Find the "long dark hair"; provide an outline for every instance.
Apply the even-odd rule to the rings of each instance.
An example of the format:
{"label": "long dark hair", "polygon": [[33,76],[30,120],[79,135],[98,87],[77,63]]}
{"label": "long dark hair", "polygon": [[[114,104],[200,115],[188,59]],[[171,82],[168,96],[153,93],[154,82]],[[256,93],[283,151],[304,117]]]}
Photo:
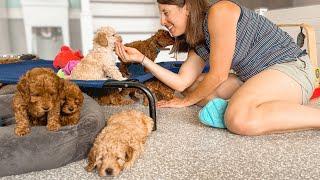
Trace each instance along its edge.
{"label": "long dark hair", "polygon": [[207,11],[209,7],[209,3],[208,0],[158,0],[156,1],[160,4],[176,5],[179,7],[183,7],[185,4],[189,10],[189,14],[188,16],[186,30],[185,34],[180,36],[176,38],[176,42],[173,48],[173,52],[181,52],[181,51],[185,52],[193,48],[197,45],[203,43],[205,38],[203,30],[203,22]]}

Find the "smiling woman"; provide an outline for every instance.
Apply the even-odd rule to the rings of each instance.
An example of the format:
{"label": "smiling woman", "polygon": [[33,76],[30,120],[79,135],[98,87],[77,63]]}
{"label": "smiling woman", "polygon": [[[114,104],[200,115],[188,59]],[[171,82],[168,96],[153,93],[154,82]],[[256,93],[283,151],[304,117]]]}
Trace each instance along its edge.
{"label": "smiling woman", "polygon": [[[184,38],[190,46],[193,47],[204,39],[204,33],[201,28],[192,28],[195,27],[201,27],[205,16],[209,6],[207,1],[196,1],[174,0],[156,0],[159,4],[160,17],[161,25],[165,26],[171,33],[175,37],[179,37],[176,45],[185,43]],[[185,35],[185,38],[180,37]],[[192,6],[192,11],[191,9]]]}
{"label": "smiling woman", "polygon": [[[164,107],[179,108],[194,105],[205,105],[205,109],[210,113],[208,122],[219,120],[224,122],[229,131],[242,135],[260,135],[269,133],[312,128],[320,128],[320,123],[317,119],[320,115],[320,110],[306,106],[314,88],[314,75],[309,57],[303,52],[289,35],[268,19],[243,6],[236,1],[230,0],[218,1],[209,5],[207,0],[157,0],[161,16],[161,24],[167,28],[180,44],[186,44],[188,48],[188,56],[177,73],[168,72],[147,58],[143,59],[143,55],[135,49],[126,47],[119,43],[116,47],[116,51],[120,58],[126,61],[141,62],[155,77],[174,90],[182,92],[183,98],[176,97],[169,101],[158,101],[158,107]],[[220,97],[224,101],[229,100],[226,108],[211,108],[209,103]],[[208,73],[202,74],[202,71],[206,64],[211,65]],[[235,74],[231,74],[230,70],[234,70]],[[179,51],[180,47],[174,50]]]}

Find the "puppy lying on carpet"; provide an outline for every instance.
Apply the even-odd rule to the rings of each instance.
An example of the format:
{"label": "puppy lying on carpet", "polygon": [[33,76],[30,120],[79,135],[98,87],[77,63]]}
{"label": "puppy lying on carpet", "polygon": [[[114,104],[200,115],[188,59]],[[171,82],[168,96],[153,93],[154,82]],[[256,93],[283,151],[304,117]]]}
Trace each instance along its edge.
{"label": "puppy lying on carpet", "polygon": [[85,169],[89,172],[93,171],[94,168],[96,168],[100,176],[112,175],[113,176],[118,176],[123,169],[127,169],[131,167],[142,152],[143,152],[145,143],[147,138],[150,134],[152,130],[153,124],[153,120],[141,112],[133,110],[128,110],[112,115],[107,121],[107,125],[96,138],[94,144],[89,153],[88,158],[88,164]]}

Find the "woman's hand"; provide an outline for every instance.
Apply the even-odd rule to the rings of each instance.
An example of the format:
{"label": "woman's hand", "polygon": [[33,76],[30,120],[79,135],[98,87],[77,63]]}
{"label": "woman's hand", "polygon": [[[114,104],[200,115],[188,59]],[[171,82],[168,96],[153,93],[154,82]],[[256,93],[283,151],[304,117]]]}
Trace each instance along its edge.
{"label": "woman's hand", "polygon": [[192,105],[194,104],[190,104],[188,101],[187,102],[185,98],[181,99],[183,98],[174,97],[174,98],[168,101],[163,100],[158,102],[157,103],[157,107],[160,108],[167,108],[171,107],[174,108],[178,108],[187,107]]}
{"label": "woman's hand", "polygon": [[135,48],[127,47],[122,44],[118,42],[115,43],[116,47],[115,50],[118,57],[124,62],[132,62],[141,63],[141,62],[144,57],[144,55],[136,49]]}

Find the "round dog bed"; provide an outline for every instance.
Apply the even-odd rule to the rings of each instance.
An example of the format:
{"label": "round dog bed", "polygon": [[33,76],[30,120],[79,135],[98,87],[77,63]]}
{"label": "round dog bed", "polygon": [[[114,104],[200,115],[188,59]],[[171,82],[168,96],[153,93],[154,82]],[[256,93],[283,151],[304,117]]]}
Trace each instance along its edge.
{"label": "round dog bed", "polygon": [[14,134],[14,115],[11,107],[13,94],[7,95],[0,95],[0,115],[3,125],[0,129],[0,177],[5,176],[25,173],[29,172],[55,168],[60,167],[72,162],[82,159],[86,157],[98,132],[105,126],[105,119],[103,111],[99,105],[91,98],[85,94],[84,103],[81,112],[79,124],[72,126],[64,126],[59,131],[55,132],[48,131],[45,126],[37,126],[31,128],[31,133],[23,137],[19,137]]}

